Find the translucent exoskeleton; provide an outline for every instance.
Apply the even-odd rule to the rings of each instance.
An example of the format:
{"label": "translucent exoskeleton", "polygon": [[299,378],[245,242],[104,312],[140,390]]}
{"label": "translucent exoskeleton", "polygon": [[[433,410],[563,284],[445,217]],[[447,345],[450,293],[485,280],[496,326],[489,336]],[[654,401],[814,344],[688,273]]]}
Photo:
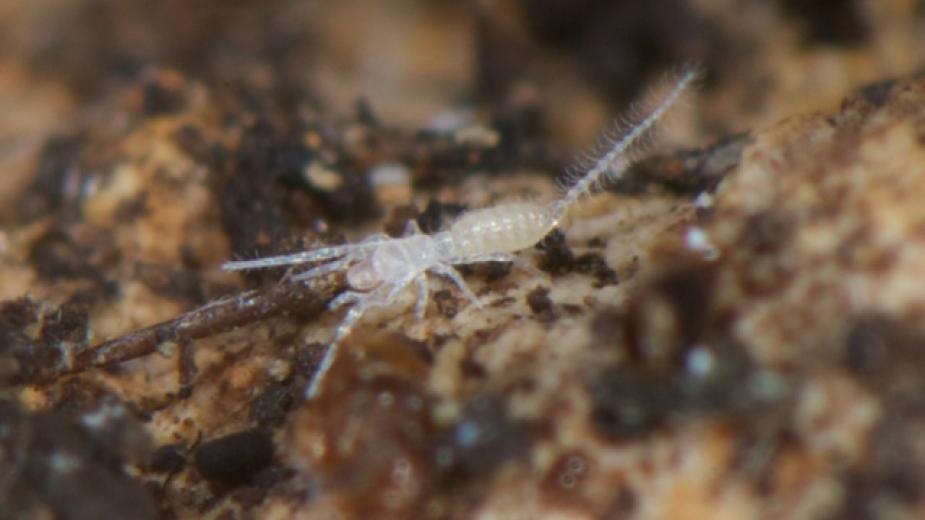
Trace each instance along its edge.
{"label": "translucent exoskeleton", "polygon": [[420,317],[424,316],[429,296],[428,273],[448,278],[474,306],[481,307],[479,300],[468,287],[454,265],[491,261],[516,261],[513,253],[533,246],[559,224],[568,209],[600,182],[617,177],[637,159],[641,140],[649,134],[697,76],[695,69],[687,69],[654,109],[633,125],[619,138],[609,142],[607,147],[566,191],[562,197],[548,204],[525,202],[503,204],[466,212],[445,230],[430,235],[423,234],[414,220],[408,221],[403,238],[393,238],[383,234],[373,235],[358,243],[327,247],[292,254],[229,262],[223,265],[224,270],[244,270],[312,263],[317,265],[306,271],[289,276],[289,281],[303,281],[329,272],[345,270],[348,290],[331,300],[329,310],[352,305],[339,326],[323,359],[307,390],[308,397],[314,396],[336,357],[339,345],[369,308],[393,304],[402,292],[413,285],[417,288],[416,314]]}

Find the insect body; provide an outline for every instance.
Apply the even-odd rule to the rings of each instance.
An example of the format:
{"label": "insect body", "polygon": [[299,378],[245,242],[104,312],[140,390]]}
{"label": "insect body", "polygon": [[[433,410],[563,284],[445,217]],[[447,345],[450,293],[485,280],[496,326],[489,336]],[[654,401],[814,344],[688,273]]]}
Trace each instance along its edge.
{"label": "insect body", "polygon": [[475,306],[481,307],[479,300],[466,285],[460,274],[453,266],[486,261],[514,261],[513,253],[532,246],[548,234],[560,221],[569,207],[605,177],[619,175],[633,162],[633,151],[641,138],[648,134],[696,76],[695,70],[687,70],[655,109],[608,148],[562,197],[551,204],[511,203],[466,212],[446,230],[431,235],[423,234],[414,220],[408,221],[403,238],[392,238],[383,234],[376,234],[358,243],[316,249],[293,254],[230,262],[223,265],[224,270],[242,270],[320,262],[325,262],[305,272],[289,275],[289,280],[294,282],[307,280],[322,274],[345,270],[348,289],[328,303],[330,309],[353,304],[336,331],[332,342],[307,391],[309,397],[315,394],[324,376],[335,360],[339,344],[369,308],[390,305],[413,283],[417,288],[416,314],[423,318],[429,295],[428,272],[450,279]]}
{"label": "insect body", "polygon": [[549,207],[526,202],[505,204],[489,208],[480,209],[468,212],[452,224],[448,232],[454,258],[461,258],[510,253],[530,247],[539,241],[557,224],[557,220]]}
{"label": "insect body", "polygon": [[543,238],[555,225],[550,208],[530,203],[515,203],[473,211],[464,215],[447,230],[431,235],[423,234],[415,221],[409,221],[404,237],[395,239],[378,234],[360,243],[319,249],[290,255],[227,263],[224,269],[245,269],[337,259],[312,269],[289,277],[292,282],[301,281],[332,271],[345,270],[349,289],[330,301],[329,308],[335,309],[348,304],[354,304],[339,326],[307,393],[313,396],[325,373],[333,363],[340,342],[369,308],[389,305],[411,284],[417,285],[416,315],[423,318],[429,297],[428,272],[449,278],[475,306],[481,307],[481,303],[468,287],[454,265],[485,261],[514,261],[510,253],[531,246]]}

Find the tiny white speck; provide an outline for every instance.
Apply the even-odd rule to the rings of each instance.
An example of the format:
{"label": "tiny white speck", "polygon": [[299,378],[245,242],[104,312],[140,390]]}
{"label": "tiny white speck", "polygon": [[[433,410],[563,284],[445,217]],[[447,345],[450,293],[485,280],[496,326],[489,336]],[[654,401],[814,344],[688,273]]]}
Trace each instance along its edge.
{"label": "tiny white speck", "polygon": [[70,454],[61,451],[53,453],[49,460],[49,465],[53,472],[61,474],[68,474],[80,468],[82,464],[78,458]]}
{"label": "tiny white speck", "polygon": [[454,135],[454,139],[457,143],[486,148],[492,148],[498,145],[500,141],[500,136],[498,132],[493,129],[483,126],[475,125],[460,128]]}
{"label": "tiny white speck", "polygon": [[157,352],[161,355],[168,358],[174,357],[177,351],[178,347],[175,341],[167,341],[157,346]]}
{"label": "tiny white speck", "polygon": [[369,173],[370,182],[374,187],[393,186],[403,186],[409,184],[411,175],[409,170],[404,164],[380,164],[371,169]]}
{"label": "tiny white speck", "polygon": [[719,252],[710,239],[706,231],[698,227],[689,227],[685,235],[685,243],[687,248],[691,250],[701,252],[705,260],[714,260],[719,257]]}
{"label": "tiny white speck", "polygon": [[772,401],[779,398],[787,389],[785,380],[772,371],[764,370],[750,378],[748,385],[750,392],[756,397],[764,401]]}
{"label": "tiny white speck", "polygon": [[337,172],[326,166],[319,161],[312,161],[304,167],[302,173],[305,180],[313,186],[321,190],[329,192],[334,191],[340,187],[343,182],[341,176]]}
{"label": "tiny white speck", "polygon": [[393,394],[388,392],[384,392],[378,395],[378,401],[380,406],[386,408],[391,407],[394,403],[395,400]]}
{"label": "tiny white speck", "polygon": [[694,375],[700,377],[708,375],[715,368],[715,359],[713,354],[707,349],[701,346],[698,346],[691,350],[686,357],[686,363],[688,371]]}
{"label": "tiny white speck", "polygon": [[439,113],[430,120],[427,127],[430,131],[438,133],[449,133],[471,122],[474,117],[472,111],[466,110],[454,110]]}
{"label": "tiny white speck", "polygon": [[105,426],[108,421],[121,418],[125,415],[125,408],[120,405],[114,405],[104,404],[97,410],[93,412],[85,414],[81,417],[81,422],[86,428],[97,430]]}
{"label": "tiny white speck", "polygon": [[694,202],[695,207],[703,209],[708,209],[712,207],[714,203],[715,199],[713,195],[708,192],[704,191],[699,194],[696,198]]}
{"label": "tiny white speck", "polygon": [[402,458],[396,461],[393,465],[391,476],[392,481],[398,484],[405,484],[410,480],[412,473],[412,467],[410,463],[407,459]]}
{"label": "tiny white speck", "polygon": [[469,422],[463,422],[458,429],[456,436],[457,442],[462,446],[468,447],[477,443],[481,436],[481,431],[479,427]]}

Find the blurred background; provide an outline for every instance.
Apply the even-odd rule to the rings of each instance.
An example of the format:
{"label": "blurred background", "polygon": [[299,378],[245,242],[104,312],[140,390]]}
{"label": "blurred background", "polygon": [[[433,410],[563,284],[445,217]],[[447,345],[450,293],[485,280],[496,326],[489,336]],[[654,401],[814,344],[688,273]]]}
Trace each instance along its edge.
{"label": "blurred background", "polygon": [[919,0],[666,0],[659,2],[639,0],[350,0],[335,2],[282,0],[165,0],[161,1],[45,0],[38,2],[2,0],[0,8],[0,150],[7,159],[43,135],[66,127],[74,110],[86,110],[114,96],[154,67],[175,69],[185,78],[213,89],[246,89],[257,97],[266,92],[284,107],[312,103],[334,111],[348,111],[362,97],[389,124],[421,128],[455,108],[504,110],[530,103],[543,109],[539,113],[554,138],[572,146],[583,143],[646,84],[669,68],[694,61],[709,71],[703,108],[705,125],[717,134],[773,122],[787,115],[831,106],[850,89],[864,83],[915,73],[923,67],[925,3]]}

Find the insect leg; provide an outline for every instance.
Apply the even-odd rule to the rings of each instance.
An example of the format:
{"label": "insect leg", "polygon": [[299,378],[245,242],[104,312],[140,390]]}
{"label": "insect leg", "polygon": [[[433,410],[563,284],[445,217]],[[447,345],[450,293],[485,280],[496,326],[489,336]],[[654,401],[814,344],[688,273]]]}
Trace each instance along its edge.
{"label": "insect leg", "polygon": [[344,292],[331,302],[329,307],[333,309],[351,302],[355,303],[336,330],[335,335],[316,370],[306,391],[306,398],[310,399],[316,395],[321,384],[337,357],[341,340],[348,334],[352,328],[365,312],[369,305],[369,298],[372,296],[354,292]]}
{"label": "insect leg", "polygon": [[383,242],[391,239],[385,236],[375,235],[365,241],[355,244],[349,244],[327,247],[284,255],[266,257],[249,260],[242,260],[226,262],[221,267],[224,271],[267,268],[327,260],[368,250],[375,247]]}
{"label": "insect leg", "polygon": [[508,253],[492,253],[490,254],[480,255],[458,258],[454,258],[450,263],[454,264],[480,262],[511,262],[513,266],[521,270],[534,276],[543,276],[543,272],[519,256]]}
{"label": "insect leg", "polygon": [[328,347],[318,367],[312,377],[305,394],[306,398],[310,399],[316,395],[320,386],[326,374],[330,369],[337,355],[339,344],[333,341]]}
{"label": "insect leg", "polygon": [[535,276],[544,276],[543,272],[527,261],[520,256],[507,253],[494,253],[490,254],[455,259],[450,263],[493,262],[511,262],[514,266],[523,271]]}
{"label": "insect leg", "polygon": [[457,270],[451,266],[447,265],[437,265],[432,268],[439,274],[447,277],[460,289],[464,296],[478,308],[482,308],[482,304],[475,295],[468,287]]}
{"label": "insect leg", "polygon": [[415,312],[418,320],[423,320],[425,317],[426,310],[429,297],[429,286],[426,272],[422,273],[414,280],[417,284],[418,292],[415,308]]}
{"label": "insect leg", "polygon": [[366,307],[363,303],[371,295],[352,291],[348,291],[340,294],[329,303],[328,308],[333,310],[347,304],[354,303],[354,307],[350,309],[336,331],[334,339],[328,347],[306,391],[306,397],[311,398],[317,393],[320,383],[335,361],[338,352],[340,340],[346,336],[365,311]]}
{"label": "insect leg", "polygon": [[513,259],[513,265],[519,269],[529,274],[537,277],[546,276],[546,274],[531,263],[518,256]]}
{"label": "insect leg", "polygon": [[347,336],[352,328],[360,318],[369,308],[387,305],[395,300],[399,292],[405,288],[414,279],[409,277],[394,285],[388,290],[389,285],[382,285],[370,293],[351,291],[344,292],[330,302],[328,308],[333,310],[349,303],[355,303],[354,307],[350,309],[336,331],[332,343],[338,343]]}
{"label": "insect leg", "polygon": [[333,309],[351,302],[355,303],[336,330],[334,338],[328,348],[306,391],[306,398],[311,398],[317,393],[321,383],[336,359],[341,341],[345,338],[363,315],[369,308],[387,305],[395,300],[400,291],[406,288],[413,278],[407,278],[386,291],[387,285],[382,285],[371,293],[362,293],[350,291],[341,294],[330,303],[329,308]]}
{"label": "insect leg", "polygon": [[456,264],[462,263],[485,262],[516,262],[516,256],[510,253],[490,253],[487,254],[453,258],[449,263]]}
{"label": "insect leg", "polygon": [[405,225],[403,236],[409,236],[418,234],[422,234],[422,231],[416,219],[409,219]]}
{"label": "insect leg", "polygon": [[289,281],[298,282],[305,281],[328,273],[344,269],[352,262],[354,261],[354,257],[352,255],[341,259],[336,260],[332,262],[321,265],[300,273],[289,276]]}
{"label": "insect leg", "polygon": [[364,238],[360,243],[364,244],[368,243],[372,243],[377,244],[391,240],[395,240],[388,235],[384,233],[378,232],[380,233],[375,233],[369,236]]}
{"label": "insect leg", "polygon": [[353,291],[347,291],[342,293],[330,301],[328,305],[328,310],[333,310],[350,303],[356,303],[369,296],[367,294]]}

